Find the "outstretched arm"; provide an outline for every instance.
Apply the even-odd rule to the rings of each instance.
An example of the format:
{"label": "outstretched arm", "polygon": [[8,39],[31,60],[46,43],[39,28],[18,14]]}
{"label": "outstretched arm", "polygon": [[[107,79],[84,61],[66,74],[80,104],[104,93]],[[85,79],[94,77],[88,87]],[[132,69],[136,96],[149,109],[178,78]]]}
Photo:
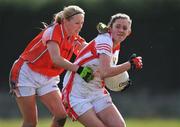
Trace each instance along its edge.
{"label": "outstretched arm", "polygon": [[79,67],[79,66],[72,63],[61,56],[59,47],[57,43],[52,41],[48,41],[47,43],[47,47],[51,58],[53,62],[56,66],[64,68],[64,69],[76,72]]}
{"label": "outstretched arm", "polygon": [[129,70],[131,67],[131,65],[129,61],[126,62],[122,64],[118,65],[112,67],[110,64],[110,56],[109,56],[105,54],[101,54],[100,57],[100,75],[102,79],[106,78],[107,77],[111,77],[123,72]]}
{"label": "outstretched arm", "polygon": [[142,63],[142,59],[139,55],[137,58],[136,54],[133,54],[128,61],[121,64],[115,66],[111,66],[110,63],[110,56],[103,54],[101,54],[100,57],[100,75],[102,79],[106,78],[107,77],[111,77],[116,75],[125,71],[128,71],[130,69],[135,70],[139,70],[141,69],[143,65]]}

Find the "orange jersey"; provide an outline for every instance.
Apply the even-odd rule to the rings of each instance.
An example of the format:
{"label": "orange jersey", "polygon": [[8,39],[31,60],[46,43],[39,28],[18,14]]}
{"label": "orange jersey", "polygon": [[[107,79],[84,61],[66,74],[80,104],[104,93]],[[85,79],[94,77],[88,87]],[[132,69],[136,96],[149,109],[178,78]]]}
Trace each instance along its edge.
{"label": "orange jersey", "polygon": [[78,35],[74,36],[73,35],[70,39],[66,39],[68,38],[66,33],[62,24],[58,25],[60,24],[56,23],[47,28],[37,35],[29,44],[21,55],[20,58],[21,58],[25,61],[27,61],[30,68],[34,71],[42,74],[48,76],[56,76],[62,73],[64,70],[63,68],[55,66],[51,60],[49,52],[48,53],[46,42],[50,41],[54,41],[55,42],[59,45],[60,53],[62,57],[68,60],[70,60],[73,54],[73,51],[76,55],[78,52],[78,48],[85,40]]}

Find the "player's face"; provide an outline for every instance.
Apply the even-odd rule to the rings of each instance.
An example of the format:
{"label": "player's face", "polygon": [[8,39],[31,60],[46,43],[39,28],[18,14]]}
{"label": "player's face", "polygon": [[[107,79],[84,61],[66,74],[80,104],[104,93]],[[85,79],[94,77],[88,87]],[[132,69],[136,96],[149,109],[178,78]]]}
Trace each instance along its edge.
{"label": "player's face", "polygon": [[68,35],[71,36],[75,34],[79,34],[79,33],[81,30],[84,23],[84,15],[82,14],[76,14],[78,15],[74,15],[70,20],[65,20],[65,27],[66,25]]}
{"label": "player's face", "polygon": [[110,29],[112,36],[112,37],[115,43],[116,42],[121,42],[125,40],[127,36],[131,33],[131,26],[127,19],[116,19],[112,26],[112,28]]}

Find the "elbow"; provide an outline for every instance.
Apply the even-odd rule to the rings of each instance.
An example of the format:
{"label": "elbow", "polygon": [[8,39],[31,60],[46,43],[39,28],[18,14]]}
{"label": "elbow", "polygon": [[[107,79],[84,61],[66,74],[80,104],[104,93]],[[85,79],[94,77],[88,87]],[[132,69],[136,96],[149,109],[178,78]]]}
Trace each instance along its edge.
{"label": "elbow", "polygon": [[59,58],[55,57],[52,57],[51,59],[53,64],[56,66],[60,66],[59,62]]}
{"label": "elbow", "polygon": [[57,60],[52,60],[52,62],[55,66],[59,67],[61,65],[59,65]]}
{"label": "elbow", "polygon": [[100,75],[101,79],[103,79],[111,76],[112,74],[112,68],[110,67],[102,67],[104,68],[100,69]]}
{"label": "elbow", "polygon": [[101,79],[103,79],[109,77],[107,71],[101,71],[100,74]]}

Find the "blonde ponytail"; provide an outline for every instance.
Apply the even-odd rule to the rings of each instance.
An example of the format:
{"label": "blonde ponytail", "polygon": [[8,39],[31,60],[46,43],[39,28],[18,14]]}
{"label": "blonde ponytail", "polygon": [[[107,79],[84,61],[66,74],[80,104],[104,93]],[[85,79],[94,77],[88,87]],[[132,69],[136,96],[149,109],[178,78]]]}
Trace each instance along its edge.
{"label": "blonde ponytail", "polygon": [[107,25],[101,22],[100,21],[96,27],[97,29],[100,34],[106,33],[110,30],[109,29]]}

